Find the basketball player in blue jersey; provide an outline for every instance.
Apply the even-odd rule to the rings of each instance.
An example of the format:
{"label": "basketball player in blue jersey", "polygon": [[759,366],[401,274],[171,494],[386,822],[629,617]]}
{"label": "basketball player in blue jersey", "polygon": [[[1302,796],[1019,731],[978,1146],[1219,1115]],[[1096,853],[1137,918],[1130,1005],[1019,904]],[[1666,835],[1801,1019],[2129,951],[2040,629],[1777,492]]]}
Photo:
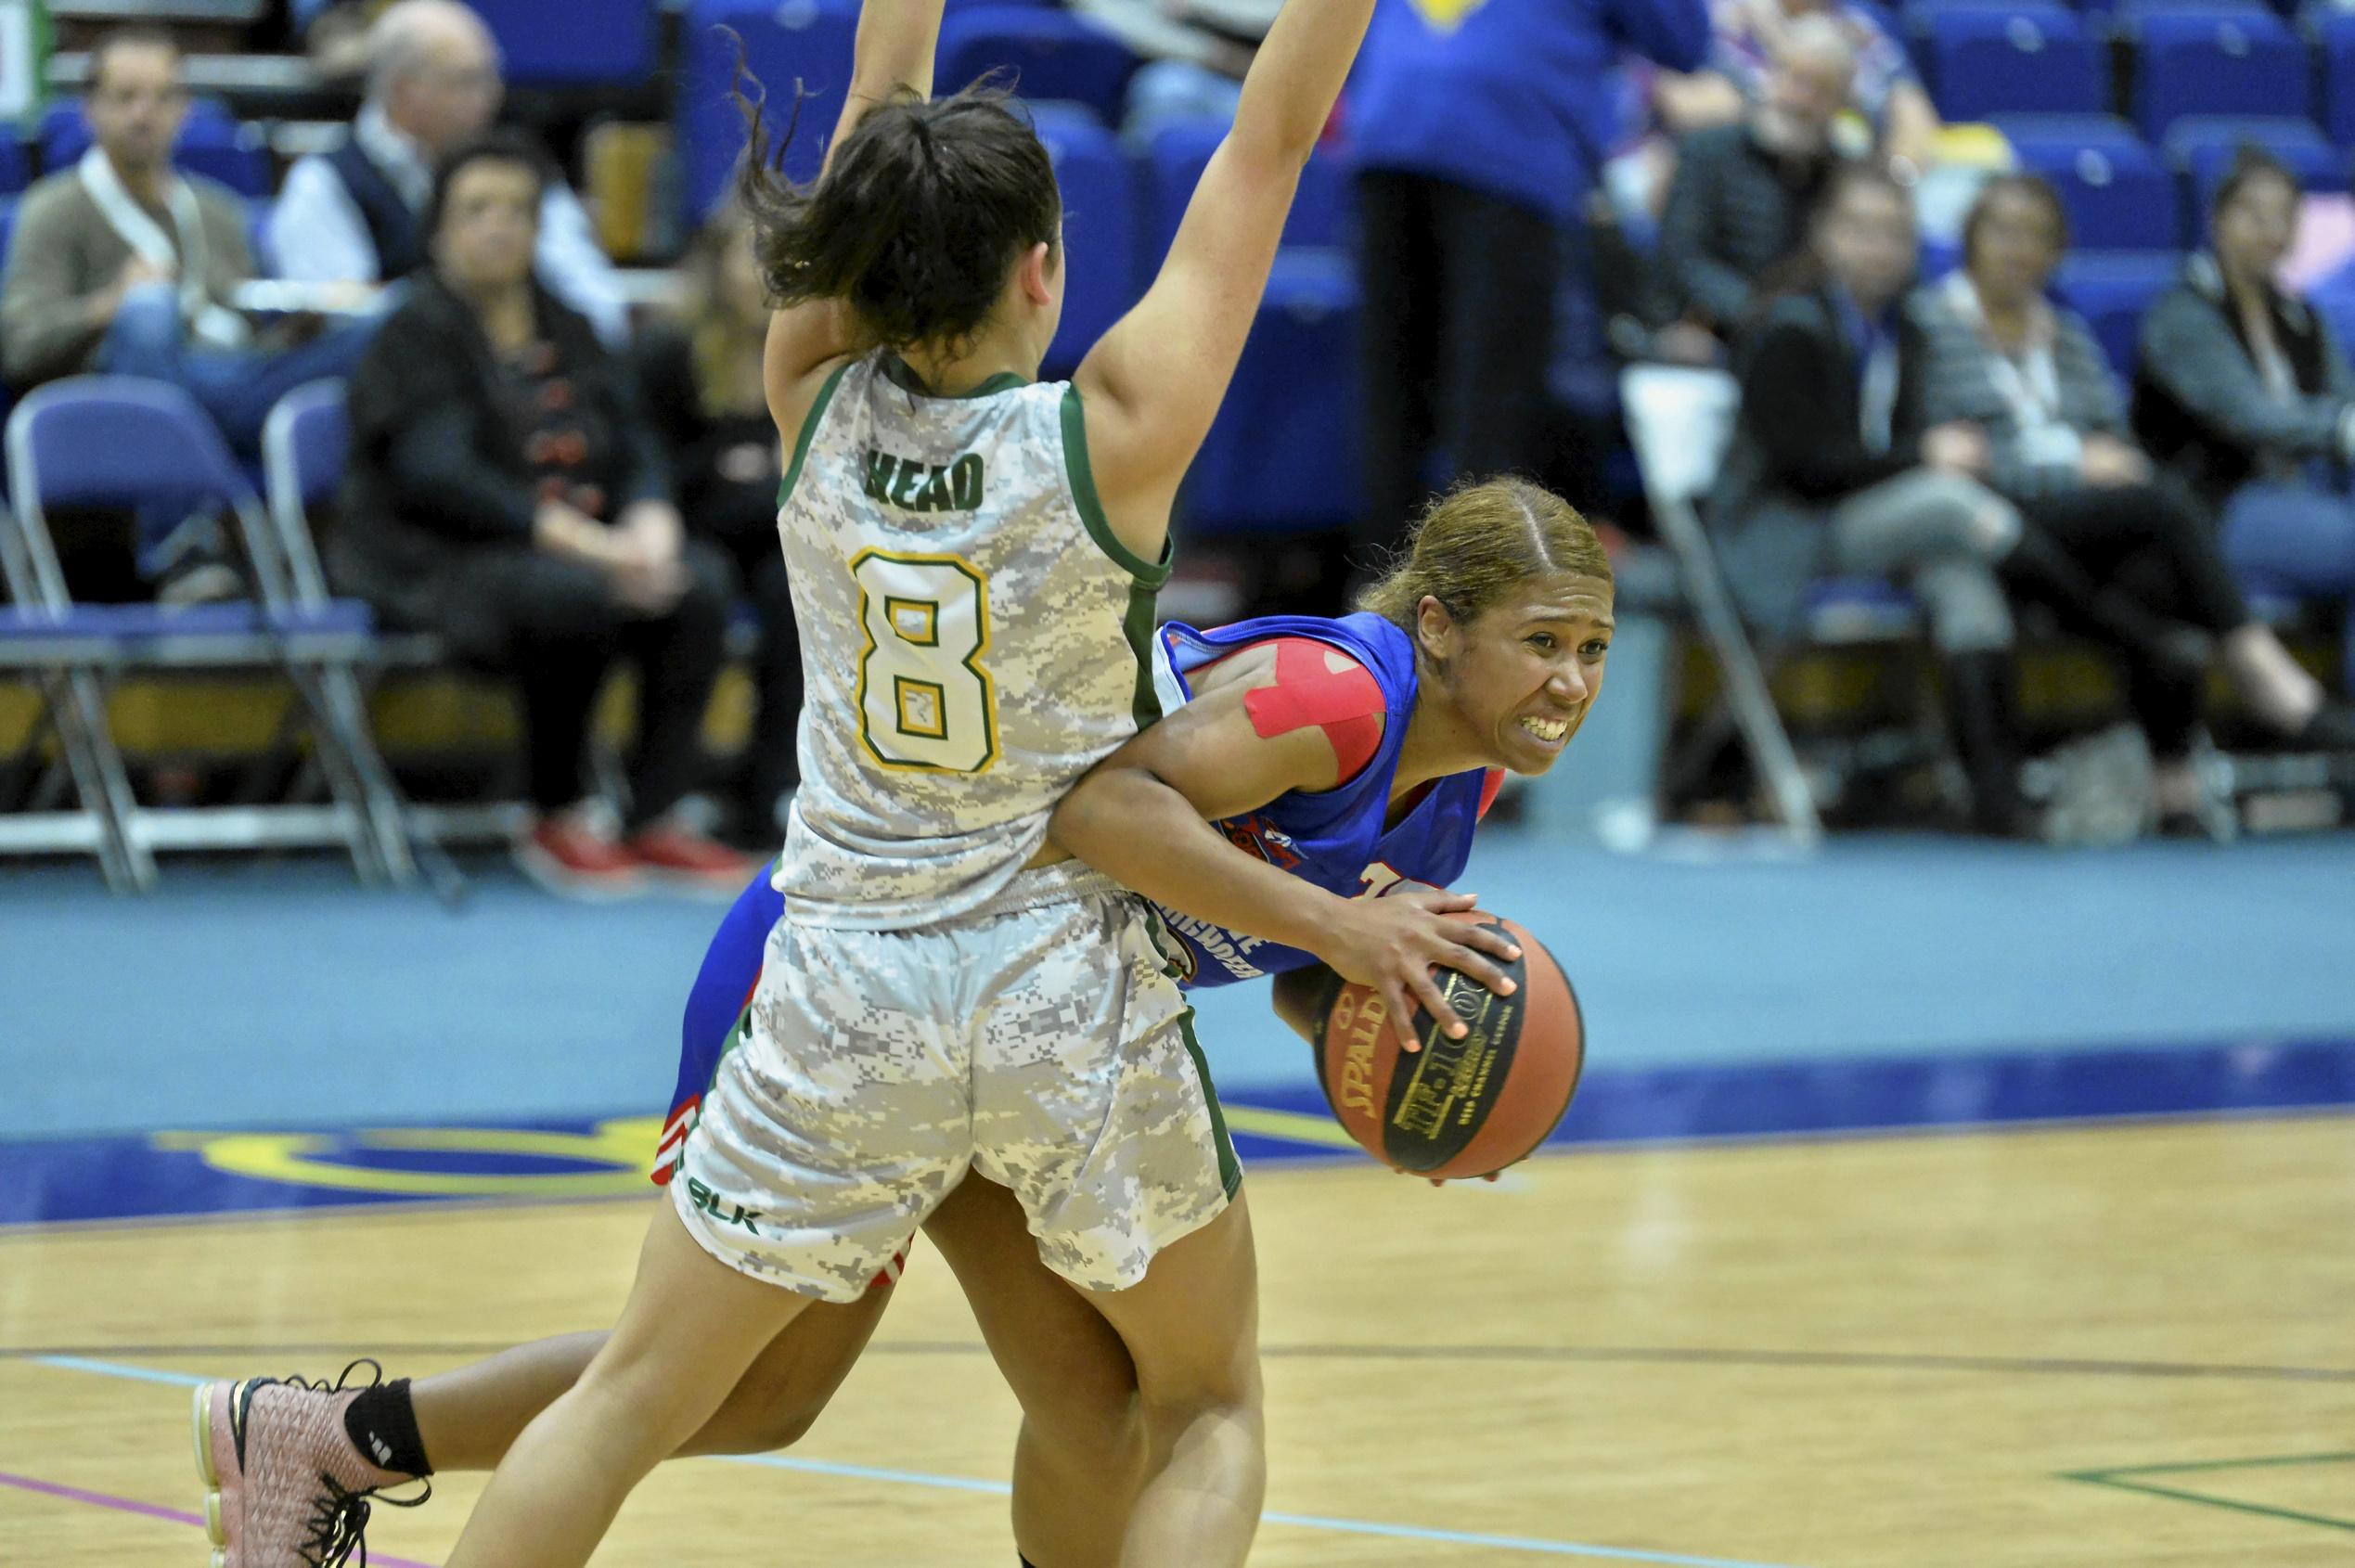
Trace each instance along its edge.
{"label": "basketball player in blue jersey", "polygon": [[[774,879],[784,899],[745,1025],[720,1060],[649,1228],[620,1321],[583,1373],[508,1445],[446,1568],[581,1568],[639,1480],[703,1429],[760,1356],[817,1303],[856,1303],[908,1238],[973,1173],[1015,1196],[1038,1261],[1116,1336],[1135,1372],[1142,1463],[1117,1554],[1129,1568],[1216,1568],[1243,1562],[1257,1526],[1267,1468],[1248,1198],[1148,905],[1048,839],[1053,808],[1081,778],[1157,714],[1148,653],[1174,495],[1213,421],[1250,330],[1299,180],[1363,38],[1374,0],[1288,0],[1249,68],[1232,127],[1208,162],[1156,279],[1063,384],[1035,380],[1060,323],[1065,275],[1060,192],[1046,148],[1000,96],[970,91],[930,102],[942,0],[867,0],[842,123],[816,185],[791,188],[770,170],[758,121],[738,185],[772,300],[766,390],[788,457],[778,518],[808,679],[798,739],[803,775]],[[1363,901],[1302,938],[1353,982],[1411,987],[1480,935],[1412,897]],[[251,1531],[245,1477],[256,1390],[231,1384],[208,1395],[207,1447],[225,1536]]]}
{"label": "basketball player in blue jersey", "polygon": [[[1126,869],[1159,904],[1166,951],[1193,988],[1276,974],[1276,1010],[1306,1037],[1332,971],[1314,958],[1341,903],[1452,882],[1504,772],[1541,773],[1561,752],[1598,698],[1611,631],[1611,569],[1590,529],[1562,501],[1526,483],[1503,482],[1462,489],[1433,508],[1396,569],[1366,596],[1366,612],[1335,620],[1278,617],[1202,633],[1174,623],[1159,633],[1155,675],[1169,713],[1088,776],[1054,816],[1052,833],[1075,851],[1121,863],[1138,843],[1152,852]],[[1047,1568],[1115,1563],[1140,1454],[1136,1374],[1125,1346],[1079,1294],[1040,1264],[1014,1195],[977,1175],[967,1176],[922,1227],[958,1276],[1025,1412],[1015,1472],[1014,1526],[1024,1562]],[[305,1482],[312,1510],[430,1472],[492,1468],[522,1427],[580,1375],[606,1336],[585,1333],[522,1345],[452,1373],[342,1392],[261,1380],[251,1441],[271,1455],[273,1472]],[[815,1306],[780,1333],[682,1454],[767,1452],[796,1440],[843,1379],[887,1305],[897,1260],[856,1303]],[[714,940],[686,1009],[679,1089],[655,1179],[669,1180],[718,1060],[743,1022],[783,900],[765,876],[746,890]],[[1222,892],[1238,876],[1260,883],[1240,903]]]}

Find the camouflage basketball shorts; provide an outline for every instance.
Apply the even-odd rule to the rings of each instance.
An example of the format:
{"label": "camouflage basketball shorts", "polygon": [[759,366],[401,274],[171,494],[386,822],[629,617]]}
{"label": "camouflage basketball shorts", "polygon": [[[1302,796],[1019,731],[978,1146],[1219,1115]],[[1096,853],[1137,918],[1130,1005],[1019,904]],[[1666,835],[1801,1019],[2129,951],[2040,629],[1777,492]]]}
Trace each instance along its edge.
{"label": "camouflage basketball shorts", "polygon": [[788,916],[775,924],[748,1021],[722,1060],[668,1190],[691,1235],[729,1266],[824,1301],[853,1301],[970,1168],[1017,1193],[1046,1266],[1081,1288],[1110,1291],[1138,1283],[1156,1253],[1217,1216],[1239,1186],[1240,1173],[1182,996],[1154,940],[1146,906],[1096,872],[1070,863],[1024,873],[997,901],[956,920],[906,932],[866,932],[811,926]]}

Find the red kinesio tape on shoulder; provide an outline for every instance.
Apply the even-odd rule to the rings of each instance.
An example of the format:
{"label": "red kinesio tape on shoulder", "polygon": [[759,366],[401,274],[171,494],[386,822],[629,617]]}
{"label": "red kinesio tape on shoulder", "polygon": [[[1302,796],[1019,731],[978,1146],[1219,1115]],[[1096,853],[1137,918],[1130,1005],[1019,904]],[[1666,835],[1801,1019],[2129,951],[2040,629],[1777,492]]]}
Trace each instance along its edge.
{"label": "red kinesio tape on shoulder", "polygon": [[[1257,735],[1268,739],[1311,725],[1323,729],[1339,765],[1338,784],[1349,781],[1372,759],[1382,739],[1385,700],[1374,675],[1342,652],[1310,637],[1276,638],[1275,685],[1251,689],[1243,698],[1247,713]],[[1345,669],[1332,669],[1332,660],[1346,661]]]}

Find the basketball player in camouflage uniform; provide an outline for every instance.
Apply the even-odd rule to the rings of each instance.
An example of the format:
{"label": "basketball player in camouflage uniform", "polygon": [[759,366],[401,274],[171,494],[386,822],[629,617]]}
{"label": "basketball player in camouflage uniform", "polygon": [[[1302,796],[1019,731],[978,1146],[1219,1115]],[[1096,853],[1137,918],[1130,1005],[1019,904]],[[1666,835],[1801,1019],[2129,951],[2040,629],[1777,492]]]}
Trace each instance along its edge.
{"label": "basketball player in camouflage uniform", "polygon": [[648,1237],[622,1320],[587,1371],[510,1446],[449,1561],[451,1568],[585,1563],[635,1483],[701,1427],[757,1356],[812,1302],[854,1300],[970,1168],[1016,1194],[1046,1263],[1083,1293],[1130,1351],[1147,1425],[1147,1476],[1128,1520],[1122,1561],[1197,1567],[1242,1562],[1256,1524],[1265,1470],[1249,1216],[1144,906],[1045,842],[1053,803],[1153,713],[1143,647],[1166,553],[1166,511],[1240,356],[1296,184],[1367,26],[1372,0],[1292,0],[1255,60],[1231,135],[1211,161],[1160,277],[1065,387],[1031,384],[1062,302],[1060,201],[1045,148],[999,101],[971,94],[927,103],[941,0],[872,0],[862,16],[846,123],[813,191],[785,190],[754,148],[742,183],[779,310],[767,353],[770,405],[793,446],[779,520],[810,679],[801,739],[804,776],[777,880],[785,899],[744,1041],[726,1058]]}

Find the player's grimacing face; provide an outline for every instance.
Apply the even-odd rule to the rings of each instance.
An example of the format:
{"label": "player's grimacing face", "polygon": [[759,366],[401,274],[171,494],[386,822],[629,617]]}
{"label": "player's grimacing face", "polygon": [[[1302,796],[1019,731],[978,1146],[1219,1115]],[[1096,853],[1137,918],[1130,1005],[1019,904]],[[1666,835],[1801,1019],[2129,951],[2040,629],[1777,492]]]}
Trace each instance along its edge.
{"label": "player's grimacing face", "polygon": [[1459,710],[1491,751],[1491,763],[1523,774],[1543,773],[1559,757],[1599,697],[1614,627],[1612,586],[1593,577],[1551,574],[1531,579],[1459,627],[1458,646],[1448,666],[1448,682]]}

